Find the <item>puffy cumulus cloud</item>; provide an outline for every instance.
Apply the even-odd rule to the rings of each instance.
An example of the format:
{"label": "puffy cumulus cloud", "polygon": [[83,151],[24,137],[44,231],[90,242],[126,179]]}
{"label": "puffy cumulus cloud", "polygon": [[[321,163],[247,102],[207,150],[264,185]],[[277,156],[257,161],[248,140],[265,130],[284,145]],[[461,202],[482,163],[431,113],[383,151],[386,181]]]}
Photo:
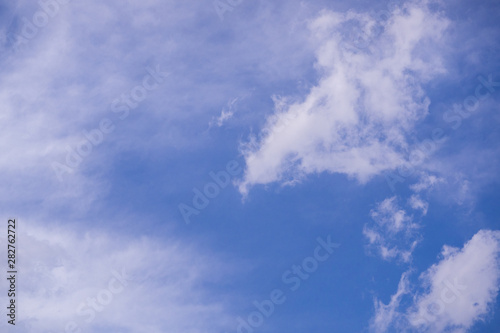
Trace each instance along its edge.
{"label": "puffy cumulus cloud", "polygon": [[[404,283],[404,288],[400,285],[397,292],[392,298],[388,305],[376,304],[376,313],[372,321],[372,330],[376,332],[384,332],[390,327],[398,328],[398,331],[439,332],[465,332],[477,322],[485,318],[490,312],[498,294],[500,275],[500,231],[482,230],[476,234],[461,249],[448,246],[444,246],[441,254],[442,259],[420,275],[420,292],[412,292],[412,287]],[[406,309],[402,309],[400,300],[404,294],[413,294],[409,305]],[[406,275],[403,275],[402,281],[406,281]]]}
{"label": "puffy cumulus cloud", "polygon": [[428,269],[420,278],[428,291],[422,295],[418,296],[415,301],[415,307],[410,310],[408,314],[411,325],[431,331],[442,331],[453,328],[458,331],[470,328],[476,321],[481,319],[491,310],[491,306],[495,300],[498,293],[500,277],[500,231],[481,230],[461,249],[444,247],[442,253],[442,260]]}
{"label": "puffy cumulus cloud", "polygon": [[[215,295],[209,285],[219,282],[230,274],[230,264],[222,262],[214,256],[172,239],[162,240],[146,237],[132,239],[100,230],[94,230],[83,233],[45,226],[38,226],[23,220],[18,245],[21,249],[18,266],[20,273],[18,283],[19,291],[17,298],[19,316],[15,325],[23,332],[172,332],[218,332],[229,329],[231,319],[226,311],[228,302],[223,295]],[[2,295],[0,299],[4,305],[8,302],[6,295]],[[3,319],[0,327],[6,328],[7,322]],[[1,311],[5,319],[6,308]]]}
{"label": "puffy cumulus cloud", "polygon": [[[389,19],[378,21],[368,15],[351,12],[345,14],[327,11],[311,22],[310,26],[317,48],[317,67],[320,77],[319,81],[303,99],[276,98],[276,113],[269,118],[259,138],[253,138],[242,149],[247,165],[244,177],[238,187],[244,195],[252,185],[281,181],[287,182],[299,179],[306,174],[326,171],[346,174],[364,183],[375,175],[409,162],[409,145],[404,138],[418,121],[427,115],[429,102],[421,86],[445,70],[440,54],[440,46],[449,21],[428,8],[427,1],[412,1],[392,11]],[[374,41],[362,50],[348,43],[346,32],[356,27],[365,32],[365,38]]]}
{"label": "puffy cumulus cloud", "polygon": [[407,214],[407,212],[399,207],[397,203],[397,196],[386,199],[378,204],[376,208],[370,212],[372,223],[367,223],[362,230],[369,243],[369,248],[374,250],[385,260],[389,260],[397,258],[405,262],[409,262],[413,251],[418,242],[419,234],[417,233],[418,225],[413,222],[413,218]]}

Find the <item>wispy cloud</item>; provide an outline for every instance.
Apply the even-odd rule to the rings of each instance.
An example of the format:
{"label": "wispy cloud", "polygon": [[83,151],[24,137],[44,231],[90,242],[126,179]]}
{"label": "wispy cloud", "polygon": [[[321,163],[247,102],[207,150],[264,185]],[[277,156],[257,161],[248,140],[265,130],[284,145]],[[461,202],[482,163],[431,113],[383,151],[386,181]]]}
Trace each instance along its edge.
{"label": "wispy cloud", "polygon": [[422,214],[425,215],[427,214],[429,203],[423,200],[420,196],[416,195],[412,195],[409,200],[409,203],[412,208],[416,210],[421,210]]}
{"label": "wispy cloud", "polygon": [[220,127],[227,121],[233,117],[235,110],[236,105],[239,100],[239,98],[235,98],[230,100],[225,108],[223,108],[219,116],[212,119],[209,124],[209,128],[215,126]]}
{"label": "wispy cloud", "polygon": [[[19,267],[22,278],[22,291],[18,299],[18,307],[23,310],[16,325],[24,332],[40,332],[65,331],[68,325],[76,327],[83,332],[104,332],[115,331],[142,332],[146,329],[150,332],[180,331],[189,332],[217,332],[228,327],[229,319],[225,297],[210,291],[205,285],[221,281],[222,277],[230,273],[229,263],[224,263],[213,254],[209,254],[186,243],[172,239],[157,239],[150,237],[133,238],[103,229],[89,229],[81,234],[61,226],[54,228],[38,225],[24,220],[19,222],[22,233],[18,235],[23,255]],[[6,323],[3,319],[0,325],[5,328]],[[5,301],[6,296],[2,295],[0,299]]]}
{"label": "wispy cloud", "polygon": [[410,289],[409,282],[408,278],[409,272],[405,272],[402,276],[400,280],[396,294],[392,295],[389,304],[385,304],[379,300],[375,299],[375,315],[372,319],[371,323],[371,327],[372,331],[379,333],[386,332],[390,325],[401,318],[401,315],[398,311],[403,295],[404,296],[408,293]]}
{"label": "wispy cloud", "polygon": [[418,243],[420,236],[418,232],[419,225],[413,221],[413,217],[408,215],[406,211],[400,208],[397,203],[397,197],[394,196],[378,203],[376,208],[369,213],[373,221],[364,225],[363,232],[369,243],[368,249],[374,249],[384,260],[398,259],[404,262],[409,262],[413,251]]}

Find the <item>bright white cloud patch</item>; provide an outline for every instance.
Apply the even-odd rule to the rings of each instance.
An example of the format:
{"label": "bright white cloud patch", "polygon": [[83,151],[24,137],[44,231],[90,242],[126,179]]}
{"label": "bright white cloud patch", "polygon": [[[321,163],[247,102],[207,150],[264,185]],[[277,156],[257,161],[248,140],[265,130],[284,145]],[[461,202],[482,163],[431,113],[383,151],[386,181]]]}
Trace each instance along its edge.
{"label": "bright white cloud patch", "polygon": [[[19,263],[19,284],[21,292],[18,296],[19,315],[16,325],[23,332],[75,332],[67,327],[76,327],[82,332],[101,332],[105,327],[107,332],[218,332],[228,329],[230,320],[225,311],[223,296],[209,293],[205,284],[221,281],[222,276],[227,275],[227,267],[211,255],[206,255],[175,240],[161,241],[146,237],[135,239],[94,231],[90,231],[80,235],[54,228],[36,227],[24,221],[20,230],[25,230],[19,237],[22,250]],[[8,302],[6,295],[1,295],[2,305]],[[0,326],[5,328],[6,320],[2,320]]]}
{"label": "bright white cloud patch", "polygon": [[428,288],[428,292],[416,298],[415,308],[409,311],[408,315],[411,325],[419,327],[425,327],[431,331],[438,332],[454,327],[457,331],[469,329],[478,320],[487,314],[498,293],[500,274],[500,264],[499,260],[500,248],[500,232],[482,230],[475,235],[461,250],[448,247],[444,247],[442,252],[443,260],[429,268],[421,277],[424,286]]}
{"label": "bright white cloud patch", "polygon": [[[388,20],[378,22],[367,15],[350,12],[346,14],[325,11],[309,25],[317,43],[317,68],[321,75],[319,82],[302,100],[280,99],[276,106],[276,113],[269,118],[259,140],[251,140],[244,150],[247,166],[244,178],[240,185],[240,191],[245,194],[252,185],[297,179],[305,174],[325,171],[343,173],[365,182],[382,171],[395,168],[408,160],[408,145],[404,135],[421,119],[426,116],[429,103],[420,85],[444,71],[438,46],[449,21],[428,10],[425,2],[415,1],[393,11]],[[367,34],[367,38],[377,40],[364,50],[349,45],[346,34],[353,26],[360,26]]]}
{"label": "bright white cloud patch", "polygon": [[465,332],[478,321],[483,319],[490,312],[498,294],[500,278],[500,231],[481,230],[461,249],[444,246],[441,254],[442,258],[439,262],[433,265],[425,272],[420,277],[422,292],[415,293],[412,299],[412,304],[406,309],[398,309],[402,295],[410,292],[411,288],[402,288],[401,284],[389,305],[377,304],[376,313],[372,321],[372,329],[377,332],[383,332],[389,327],[393,326],[398,328],[415,329],[420,332]]}

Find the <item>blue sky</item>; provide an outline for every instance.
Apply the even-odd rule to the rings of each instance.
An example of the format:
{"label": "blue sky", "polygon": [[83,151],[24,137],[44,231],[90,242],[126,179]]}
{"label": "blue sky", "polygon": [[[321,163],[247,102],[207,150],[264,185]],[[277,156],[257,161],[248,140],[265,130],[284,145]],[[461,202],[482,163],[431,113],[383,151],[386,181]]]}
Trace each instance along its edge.
{"label": "blue sky", "polygon": [[[3,220],[14,217],[18,220],[19,273],[18,317],[14,328],[3,318],[0,327],[10,332],[239,332],[498,332],[500,327],[499,286],[500,276],[499,171],[500,34],[498,1],[432,0],[392,1],[258,1],[236,0],[204,1],[92,1],[43,0],[0,3],[1,190]],[[2,291],[0,301],[7,305],[8,299]],[[0,234],[0,243],[6,245],[6,234]]]}

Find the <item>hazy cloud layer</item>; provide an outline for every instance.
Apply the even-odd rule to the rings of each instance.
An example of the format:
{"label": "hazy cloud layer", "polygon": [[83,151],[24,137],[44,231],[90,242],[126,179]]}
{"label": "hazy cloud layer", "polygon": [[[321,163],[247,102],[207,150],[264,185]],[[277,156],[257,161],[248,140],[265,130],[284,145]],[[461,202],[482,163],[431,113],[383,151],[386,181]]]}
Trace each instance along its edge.
{"label": "hazy cloud layer", "polygon": [[[230,272],[228,264],[183,242],[149,237],[131,238],[107,231],[94,229],[81,234],[62,227],[51,228],[22,221],[22,233],[18,234],[22,251],[19,302],[22,314],[15,325],[25,332],[64,332],[68,326],[76,326],[83,332],[97,332],[106,327],[107,331],[148,332],[182,331],[187,332],[219,332],[227,327],[230,319],[223,295],[211,292],[206,286],[220,280]],[[8,301],[5,294],[0,299],[5,305]],[[5,329],[6,319],[0,323]]]}

